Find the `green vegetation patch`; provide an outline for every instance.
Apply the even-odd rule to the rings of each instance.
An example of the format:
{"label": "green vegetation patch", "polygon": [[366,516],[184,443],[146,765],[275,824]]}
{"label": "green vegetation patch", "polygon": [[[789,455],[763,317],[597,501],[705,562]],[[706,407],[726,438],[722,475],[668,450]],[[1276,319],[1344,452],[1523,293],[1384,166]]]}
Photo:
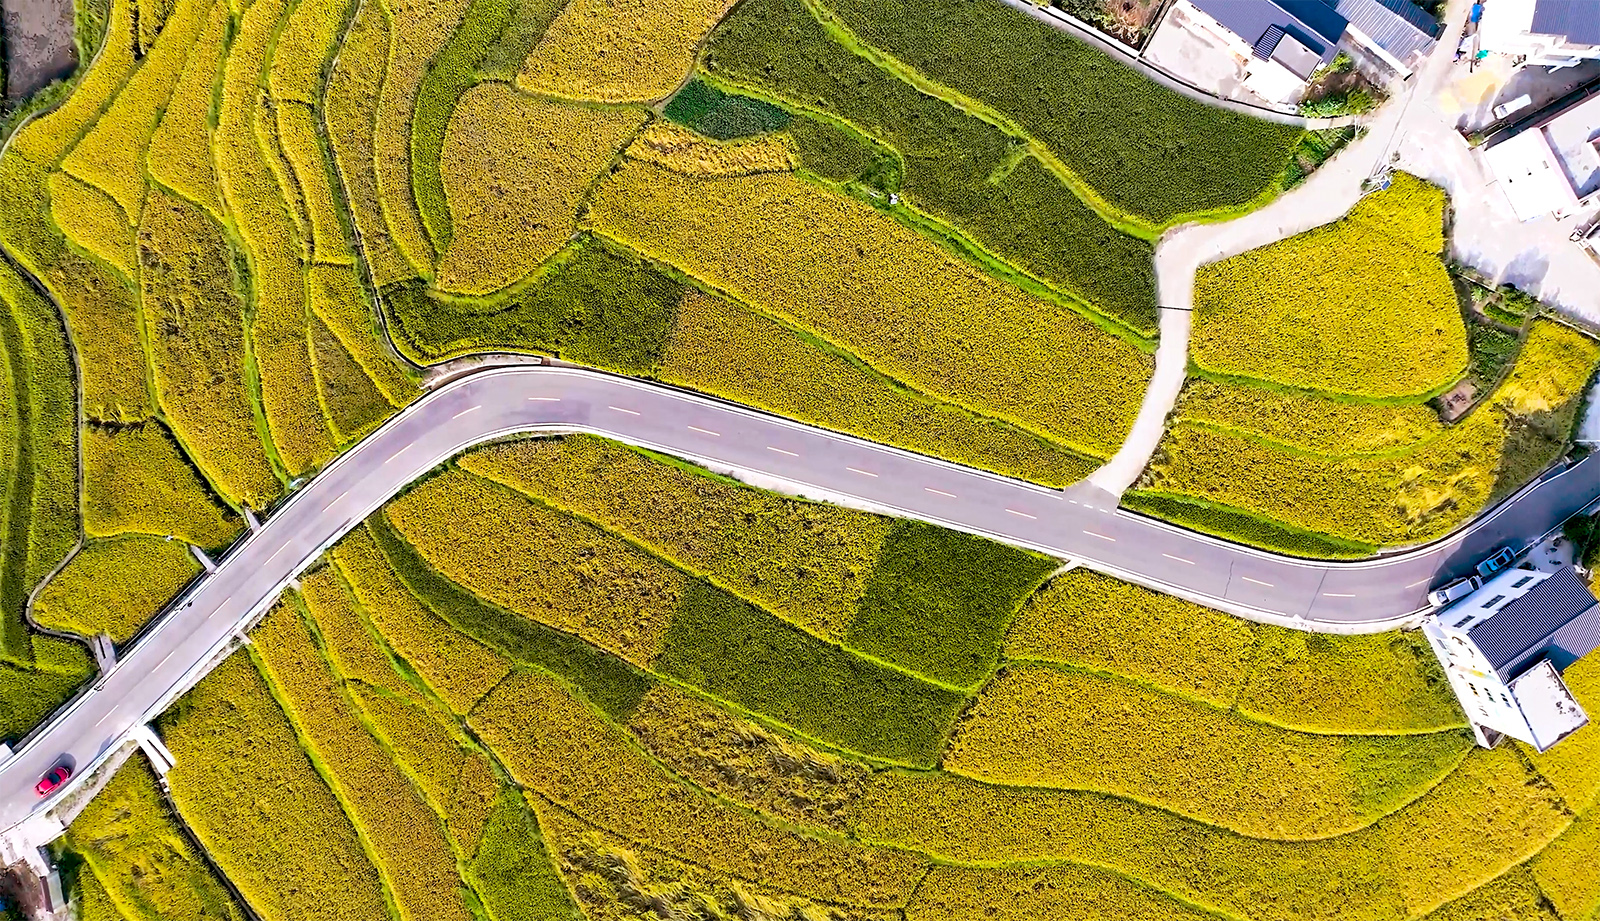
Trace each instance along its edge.
{"label": "green vegetation patch", "polygon": [[898,191],[912,207],[958,228],[990,252],[1147,335],[1156,329],[1152,245],[1117,231],[1003,131],[939,99],[924,94],[832,40],[800,0],[750,0],[719,27],[705,53],[705,67],[716,77],[757,87],[802,108],[837,116],[899,153],[904,165],[903,183],[879,190],[882,194]]}
{"label": "green vegetation patch", "polygon": [[1271,521],[1243,510],[1191,499],[1136,490],[1125,495],[1123,503],[1126,508],[1186,527],[1199,532],[1289,555],[1314,559],[1339,559],[1368,557],[1377,551],[1378,545],[1339,539]]}
{"label": "green vegetation patch", "polygon": [[552,861],[541,836],[538,823],[518,789],[505,786],[490,813],[475,855],[467,871],[475,889],[495,921],[556,921],[581,917]]}
{"label": "green vegetation patch", "polygon": [[965,698],[823,642],[712,586],[693,582],[669,628],[654,670],[687,682],[748,711],[775,719],[811,737],[879,760],[930,766]]}
{"label": "green vegetation patch", "polygon": [[36,635],[29,637],[32,646],[21,654],[32,661],[30,666],[0,660],[0,740],[16,741],[68,699],[95,672],[86,650],[77,643],[48,636]]}
{"label": "green vegetation patch", "polygon": [[961,687],[972,687],[989,675],[999,658],[1002,637],[1014,611],[1056,564],[1052,560],[984,539],[916,521],[901,521],[889,532],[844,644],[940,682]]}
{"label": "green vegetation patch", "polygon": [[202,570],[187,544],[141,535],[129,535],[87,543],[40,592],[34,601],[33,618],[42,626],[87,636],[102,632],[108,633],[116,644],[126,642]]}
{"label": "green vegetation patch", "polygon": [[530,281],[503,298],[488,302],[455,300],[433,295],[418,283],[392,287],[384,293],[398,342],[421,361],[433,361],[463,353],[493,349],[548,352],[573,361],[633,374],[649,374],[656,368],[685,286],[654,269],[647,261],[590,237],[563,250]]}
{"label": "green vegetation patch", "polygon": [[676,93],[663,110],[664,117],[716,140],[728,140],[780,130],[789,124],[791,117],[789,113],[765,101],[741,95],[726,93],[698,79],[693,79]]}

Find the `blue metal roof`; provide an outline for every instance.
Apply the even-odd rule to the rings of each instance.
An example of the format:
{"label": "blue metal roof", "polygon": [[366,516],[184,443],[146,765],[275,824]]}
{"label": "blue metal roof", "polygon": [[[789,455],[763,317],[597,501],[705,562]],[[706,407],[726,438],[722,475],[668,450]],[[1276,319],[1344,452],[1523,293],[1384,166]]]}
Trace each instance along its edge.
{"label": "blue metal roof", "polygon": [[1332,60],[1338,42],[1347,27],[1347,21],[1328,3],[1318,0],[1190,0],[1194,5],[1252,46],[1263,40],[1274,28],[1297,39],[1314,53],[1323,63]]}
{"label": "blue metal roof", "polygon": [[1600,0],[1536,0],[1530,32],[1538,34],[1563,35],[1571,42],[1583,44],[1600,44]]}
{"label": "blue metal roof", "polygon": [[1440,27],[1434,18],[1409,0],[1337,0],[1336,10],[1348,20],[1349,24],[1399,60],[1404,61],[1419,53],[1425,54],[1434,46]]}
{"label": "blue metal roof", "polygon": [[1507,679],[1548,650],[1560,668],[1600,645],[1600,605],[1571,567],[1560,570],[1468,631],[1468,635],[1503,679]]}

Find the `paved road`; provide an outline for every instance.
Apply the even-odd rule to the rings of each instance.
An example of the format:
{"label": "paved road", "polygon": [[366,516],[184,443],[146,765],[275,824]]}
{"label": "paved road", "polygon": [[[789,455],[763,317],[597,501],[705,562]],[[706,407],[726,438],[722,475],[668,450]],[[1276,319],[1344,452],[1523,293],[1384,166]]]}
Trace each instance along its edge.
{"label": "paved road", "polygon": [[535,430],[592,432],[739,473],[758,484],[917,518],[1036,549],[1255,619],[1285,621],[1328,632],[1364,632],[1391,626],[1421,607],[1428,586],[1473,563],[1505,538],[1539,535],[1600,493],[1600,457],[1530,488],[1521,499],[1456,538],[1416,552],[1356,563],[1322,563],[1284,558],[1194,534],[1116,509],[1111,497],[1084,483],[1064,493],[866,442],[666,387],[579,369],[523,366],[483,370],[441,385],[347,452],[291,497],[170,610],[104,677],[96,692],[84,695],[0,767],[0,832],[13,826],[38,806],[31,785],[63,756],[84,769],[192,685],[243,625],[272,602],[291,578],[403,487],[467,447],[500,436]]}

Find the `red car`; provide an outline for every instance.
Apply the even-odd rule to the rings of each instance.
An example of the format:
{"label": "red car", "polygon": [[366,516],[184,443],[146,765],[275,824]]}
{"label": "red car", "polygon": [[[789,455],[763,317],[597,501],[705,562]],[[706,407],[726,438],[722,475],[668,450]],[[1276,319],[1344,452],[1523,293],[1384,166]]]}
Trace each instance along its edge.
{"label": "red car", "polygon": [[65,765],[59,765],[47,772],[44,776],[36,785],[36,792],[40,797],[48,796],[68,780],[72,774],[71,768]]}

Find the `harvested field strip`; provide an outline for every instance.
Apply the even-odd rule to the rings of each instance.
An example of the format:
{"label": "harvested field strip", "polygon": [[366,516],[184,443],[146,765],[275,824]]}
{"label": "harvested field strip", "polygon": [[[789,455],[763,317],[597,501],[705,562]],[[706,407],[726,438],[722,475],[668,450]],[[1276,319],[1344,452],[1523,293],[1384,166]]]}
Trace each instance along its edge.
{"label": "harvested field strip", "polygon": [[143,56],[141,63],[119,90],[115,99],[61,163],[62,170],[106,192],[117,202],[132,224],[136,223],[145,195],[144,155],[153,134],[197,40],[211,15],[212,0],[175,0],[173,12],[158,39]]}
{"label": "harvested field strip", "polygon": [[652,459],[620,444],[588,435],[555,439],[530,439],[482,448],[458,459],[461,468],[504,484],[569,513],[591,521],[683,567],[702,574],[819,637],[840,642],[851,623],[891,522],[867,513],[786,498]]}
{"label": "harvested field strip", "polygon": [[159,719],[160,734],[178,761],[168,776],[175,802],[208,851],[264,921],[368,921],[389,916],[382,884],[339,804],[303,750],[291,726],[247,656],[230,657]]}
{"label": "harvested field strip", "polygon": [[665,345],[659,372],[660,379],[828,428],[1051,486],[1064,486],[1084,478],[1099,462],[1000,421],[906,388],[861,363],[859,359],[731,301],[690,288],[679,307],[676,324]]}
{"label": "harvested field strip", "polygon": [[1275,450],[1253,440],[1180,425],[1173,428],[1141,487],[1162,493],[1230,506],[1296,527],[1316,529],[1341,539],[1379,545],[1419,542],[1443,534],[1546,467],[1565,447],[1583,390],[1600,357],[1600,343],[1560,324],[1544,321],[1533,324],[1516,365],[1494,393],[1463,420],[1403,454],[1318,459]]}
{"label": "harvested field strip", "polygon": [[262,509],[283,491],[265,453],[246,370],[245,307],[234,271],[235,254],[224,232],[200,207],[152,188],[140,224],[140,281],[155,387],[167,420],[210,481],[231,501]]}
{"label": "harvested field strip", "polygon": [[1437,412],[1424,403],[1396,405],[1339,401],[1193,378],[1186,385],[1175,412],[1177,422],[1215,429],[1226,434],[1251,435],[1287,450],[1330,456],[1402,451],[1443,431]]}
{"label": "harvested field strip", "polygon": [[49,636],[22,634],[23,647],[9,646],[0,664],[0,733],[0,741],[16,742],[68,699],[96,673],[83,645]]}
{"label": "harvested field strip", "polygon": [[611,103],[650,101],[669,95],[692,69],[694,57],[704,38],[731,5],[730,0],[673,0],[669,4],[644,0],[569,0],[526,60],[516,80],[518,88],[534,94]]}
{"label": "harvested field strip", "polygon": [[297,597],[279,604],[254,634],[253,650],[266,665],[264,674],[319,769],[352,820],[397,905],[402,921],[467,921],[472,917],[461,897],[455,857],[440,822],[383,747],[366,730],[328,669],[301,615]]}
{"label": "harvested field strip", "polygon": [[443,141],[441,172],[452,232],[438,267],[439,288],[479,296],[498,291],[529,274],[564,245],[577,229],[577,213],[582,199],[622,145],[645,122],[644,114],[636,110],[587,108],[525,97],[507,85],[489,82],[470,89],[456,105]]}
{"label": "harvested field strip", "polygon": [[377,199],[388,228],[389,239],[410,266],[413,274],[432,278],[435,251],[422,225],[412,187],[411,126],[429,61],[441,51],[458,28],[471,0],[441,0],[432,3],[419,0],[392,0],[386,5],[391,14],[387,62],[374,116],[372,162],[375,169]]}
{"label": "harvested field strip", "polygon": [[947,776],[920,776],[895,772],[875,774],[852,818],[854,831],[863,840],[913,848],[961,864],[1068,860],[1106,868],[1218,912],[1265,921],[1380,921],[1419,916],[1518,865],[1560,834],[1572,821],[1559,802],[1513,750],[1474,751],[1440,785],[1408,807],[1354,833],[1320,841],[1278,842],[1246,838],[1133,804],[1092,794],[998,788]]}
{"label": "harvested field strip", "polygon": [[1421,733],[1461,727],[1465,723],[1425,641],[1414,633],[1393,632],[1368,636],[1326,636],[1251,623],[1196,604],[1081,569],[1057,575],[1022,607],[1006,639],[1004,653],[1009,659],[1051,662],[1113,674],[1290,730],[1355,735]]}
{"label": "harvested field strip", "polygon": [[991,107],[1050,150],[1074,174],[1132,220],[1164,228],[1194,216],[1221,217],[1249,208],[1274,194],[1301,131],[1209,107],[1155,85],[1116,60],[1054,28],[999,6],[955,0],[831,0],[825,7],[860,39],[952,90]]}
{"label": "harvested field strip", "polygon": [[916,87],[896,77],[906,72],[867,50],[866,60],[832,39],[800,0],[763,0],[745,4],[720,26],[706,53],[706,69],[717,78],[773,95],[785,104],[841,119],[900,154],[906,175],[898,190],[904,202],[961,231],[998,258],[1075,297],[1148,338],[1156,330],[1151,245],[1114,228],[1028,152],[1027,140],[990,113],[966,114],[962,101],[945,102],[949,92],[916,79]]}
{"label": "harvested field strip", "polygon": [[67,831],[66,844],[72,853],[80,856],[122,916],[131,919],[244,921],[247,915],[184,836],[158,790],[156,776],[143,756],[136,756],[126,763],[73,821]]}
{"label": "harvested field strip", "polygon": [[51,207],[51,219],[69,243],[113,267],[124,277],[133,277],[136,270],[134,247],[134,231],[127,213],[106,193],[67,173],[53,172],[48,176],[47,185]]}
{"label": "harvested field strip", "polygon": [[488,816],[469,875],[495,921],[578,921],[586,916],[574,906],[555,864],[555,860],[541,833],[545,820],[534,815],[520,790],[507,785],[501,792]]}
{"label": "harvested field strip", "polygon": [[86,543],[38,593],[31,613],[34,620],[44,627],[90,636],[100,632],[109,633],[114,643],[123,644],[161,610],[199,573],[201,568],[187,545],[180,541],[170,541],[144,535],[131,535]]}
{"label": "harvested field strip", "polygon": [[83,498],[84,532],[91,537],[107,537],[130,533],[171,536],[201,547],[216,548],[228,543],[242,523],[212,495],[210,488],[185,458],[164,427],[153,421],[126,427],[110,428],[92,425],[83,429]]}
{"label": "harvested field strip", "polygon": [[1442,258],[1445,191],[1404,173],[1396,173],[1389,187],[1365,197],[1339,221],[1199,269],[1194,282],[1195,322],[1190,360],[1203,370],[1261,380],[1293,388],[1375,399],[1426,397],[1447,389],[1468,369],[1467,337],[1456,295]]}
{"label": "harvested field strip", "polygon": [[[1098,330],[1069,308],[1029,298],[980,274],[871,207],[781,174],[709,180],[685,177],[633,161],[606,180],[587,217],[594,227],[715,287],[861,355],[872,366],[925,392],[1042,431],[1087,454],[1109,454],[1132,422],[1151,361],[1131,345]],[[934,361],[937,355],[966,354],[964,362]]]}
{"label": "harvested field strip", "polygon": [[595,712],[552,679],[536,673],[517,673],[493,691],[469,717],[472,725],[523,784],[587,820],[624,837],[645,843],[705,866],[719,868],[746,879],[831,902],[891,906],[902,904],[927,865],[908,854],[783,830],[694,791],[667,775]]}
{"label": "harvested field strip", "polygon": [[348,203],[354,228],[375,287],[380,288],[416,275],[391,238],[381,205],[376,172],[373,100],[379,96],[385,76],[390,38],[390,18],[381,0],[360,0],[359,10],[345,36],[327,84],[323,104],[331,150],[343,187],[343,197]]}
{"label": "harvested field strip", "polygon": [[216,97],[233,21],[226,3],[217,3],[212,7],[209,20],[193,47],[160,122],[151,137],[145,158],[146,168],[153,182],[163,185],[205,208],[219,223],[227,219],[210,150],[211,138],[210,113]]}
{"label": "harvested field strip", "polygon": [[1286,840],[1326,838],[1363,828],[1423,795],[1458,764],[1471,746],[1470,738],[1457,732],[1401,737],[1364,737],[1302,734],[1254,723],[1224,712],[1107,677],[1043,666],[1015,666],[1002,671],[963,716],[941,763],[949,771],[995,784],[1104,792],[1154,806],[1252,837]]}
{"label": "harvested field strip", "polygon": [[0,259],[0,349],[3,387],[8,392],[6,422],[0,425],[0,482],[5,488],[0,512],[4,549],[0,554],[0,660],[29,661],[31,657],[21,616],[27,592],[46,576],[78,541],[80,528],[76,389],[68,343],[57,309],[13,271],[10,263]]}

